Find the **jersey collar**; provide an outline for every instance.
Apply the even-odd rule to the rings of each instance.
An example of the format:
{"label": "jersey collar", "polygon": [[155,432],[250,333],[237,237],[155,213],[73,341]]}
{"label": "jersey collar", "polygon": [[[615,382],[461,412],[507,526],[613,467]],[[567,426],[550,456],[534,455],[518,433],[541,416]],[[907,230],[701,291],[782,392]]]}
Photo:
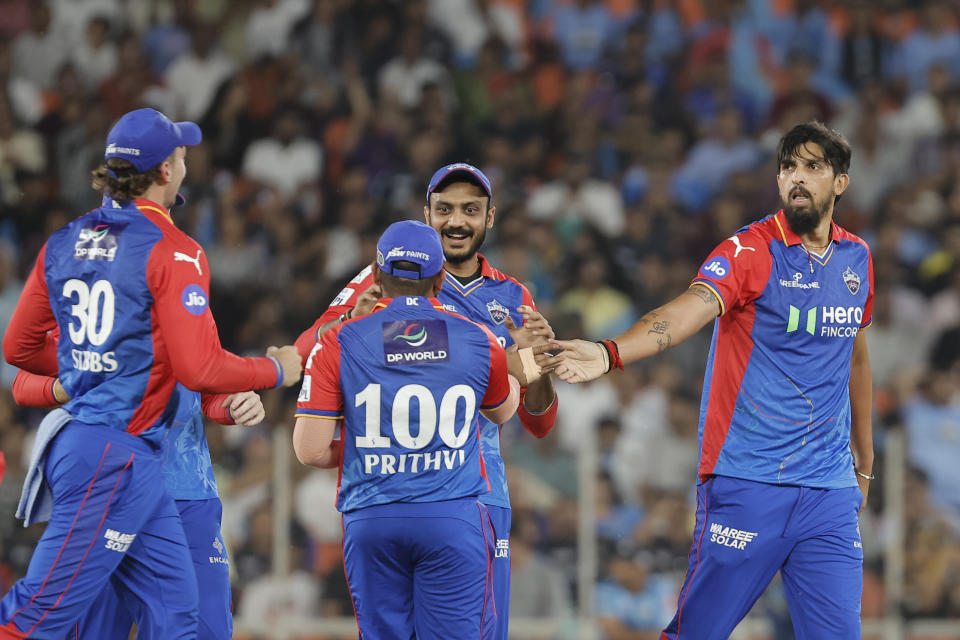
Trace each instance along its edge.
{"label": "jersey collar", "polygon": [[[371,313],[379,311],[389,306],[397,298],[381,298],[374,306]],[[436,297],[427,298],[433,308],[439,310],[445,310],[443,305]],[[415,297],[423,297],[421,296],[412,296]]]}
{"label": "jersey collar", "polygon": [[[802,244],[802,240],[797,234],[793,232],[788,223],[783,208],[775,214],[774,219],[779,229],[783,243],[787,246],[793,246]],[[838,225],[831,219],[831,243],[839,243],[840,238],[842,231]]]}
{"label": "jersey collar", "polygon": [[162,206],[150,200],[142,198],[138,198],[133,201],[135,206],[142,211],[146,210],[160,215],[172,225],[173,223],[172,218],[168,210]]}

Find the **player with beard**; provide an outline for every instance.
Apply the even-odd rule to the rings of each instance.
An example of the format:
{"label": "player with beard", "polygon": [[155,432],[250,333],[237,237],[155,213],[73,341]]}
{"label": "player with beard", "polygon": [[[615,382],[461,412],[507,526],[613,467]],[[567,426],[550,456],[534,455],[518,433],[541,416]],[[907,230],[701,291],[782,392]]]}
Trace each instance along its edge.
{"label": "player with beard", "polygon": [[779,142],[777,182],[784,209],[738,231],[712,251],[685,293],[648,314],[615,340],[556,342],[564,351],[555,357],[539,356],[539,363],[567,382],[582,382],[680,343],[715,318],[700,411],[697,511],[687,575],[679,595],[678,611],[660,639],[727,639],[777,572],[781,571],[797,639],[859,639],[863,552],[857,519],[872,478],[871,377],[864,331],[871,321],[874,282],[868,245],[833,222],[834,207],[849,183],[850,146],[840,134],[815,121],[793,127]]}
{"label": "player with beard", "polygon": [[[440,233],[446,265],[444,286],[437,295],[444,308],[486,326],[508,350],[508,357],[516,353],[514,347],[530,347],[550,341],[555,336],[545,318],[537,311],[530,292],[515,279],[493,268],[479,251],[487,230],[493,227],[496,212],[489,180],[478,168],[463,162],[441,167],[432,177],[427,190],[427,202],[424,208],[424,221]],[[508,627],[510,572],[509,539],[511,512],[504,465],[500,452],[500,425],[480,417],[481,446],[491,490],[478,499],[488,507],[495,534],[495,549],[492,575],[496,622],[485,626],[492,638],[506,640]],[[369,314],[382,293],[373,282],[372,266],[368,266],[349,283],[332,302],[327,311],[295,342],[305,362],[310,359],[311,351],[325,331],[347,320]],[[557,399],[549,376],[544,376],[521,388],[521,399],[517,414],[525,428],[536,437],[543,437],[553,428],[557,410]],[[522,381],[521,372],[515,370],[516,358],[510,358],[510,372]]]}

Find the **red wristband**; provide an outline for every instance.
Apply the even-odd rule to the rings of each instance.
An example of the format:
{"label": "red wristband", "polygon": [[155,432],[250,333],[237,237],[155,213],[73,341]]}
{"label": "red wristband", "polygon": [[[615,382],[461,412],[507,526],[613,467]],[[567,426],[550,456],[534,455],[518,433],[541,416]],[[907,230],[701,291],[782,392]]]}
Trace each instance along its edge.
{"label": "red wristband", "polygon": [[624,365],[620,356],[617,344],[611,339],[607,339],[599,342],[608,352],[609,360],[609,367],[607,372],[611,371],[615,368],[622,370],[624,369]]}

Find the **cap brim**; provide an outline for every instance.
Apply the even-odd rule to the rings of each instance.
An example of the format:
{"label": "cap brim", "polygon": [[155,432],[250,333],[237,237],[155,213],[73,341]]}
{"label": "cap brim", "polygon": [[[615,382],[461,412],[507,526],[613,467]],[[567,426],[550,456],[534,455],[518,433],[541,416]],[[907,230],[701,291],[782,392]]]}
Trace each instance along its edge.
{"label": "cap brim", "polygon": [[174,123],[180,137],[180,144],[184,146],[191,146],[199,144],[202,140],[202,133],[200,128],[196,123],[188,121]]}
{"label": "cap brim", "polygon": [[465,179],[465,181],[479,186],[484,192],[488,198],[492,198],[491,190],[477,174],[467,169],[457,167],[447,171],[434,180],[428,194],[428,199],[440,184],[455,175],[462,175]]}

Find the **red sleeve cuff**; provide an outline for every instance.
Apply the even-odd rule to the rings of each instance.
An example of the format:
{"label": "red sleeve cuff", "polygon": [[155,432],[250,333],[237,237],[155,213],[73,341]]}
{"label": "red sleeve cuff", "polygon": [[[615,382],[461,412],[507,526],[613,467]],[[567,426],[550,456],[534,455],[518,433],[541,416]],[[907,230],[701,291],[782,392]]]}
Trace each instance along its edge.
{"label": "red sleeve cuff", "polygon": [[220,393],[222,394],[202,394],[202,405],[203,413],[210,419],[219,424],[226,425],[236,424],[229,411],[229,407],[222,407],[224,401],[230,394]]}
{"label": "red sleeve cuff", "polygon": [[50,408],[59,406],[53,393],[53,387],[56,377],[40,376],[20,369],[15,378],[11,389],[14,400],[18,405],[28,407]]}
{"label": "red sleeve cuff", "polygon": [[525,429],[537,438],[543,438],[551,431],[554,426],[557,414],[558,402],[558,397],[555,395],[552,403],[545,411],[537,413],[529,412],[524,403],[525,388],[521,393],[521,397],[517,413],[521,422]]}

